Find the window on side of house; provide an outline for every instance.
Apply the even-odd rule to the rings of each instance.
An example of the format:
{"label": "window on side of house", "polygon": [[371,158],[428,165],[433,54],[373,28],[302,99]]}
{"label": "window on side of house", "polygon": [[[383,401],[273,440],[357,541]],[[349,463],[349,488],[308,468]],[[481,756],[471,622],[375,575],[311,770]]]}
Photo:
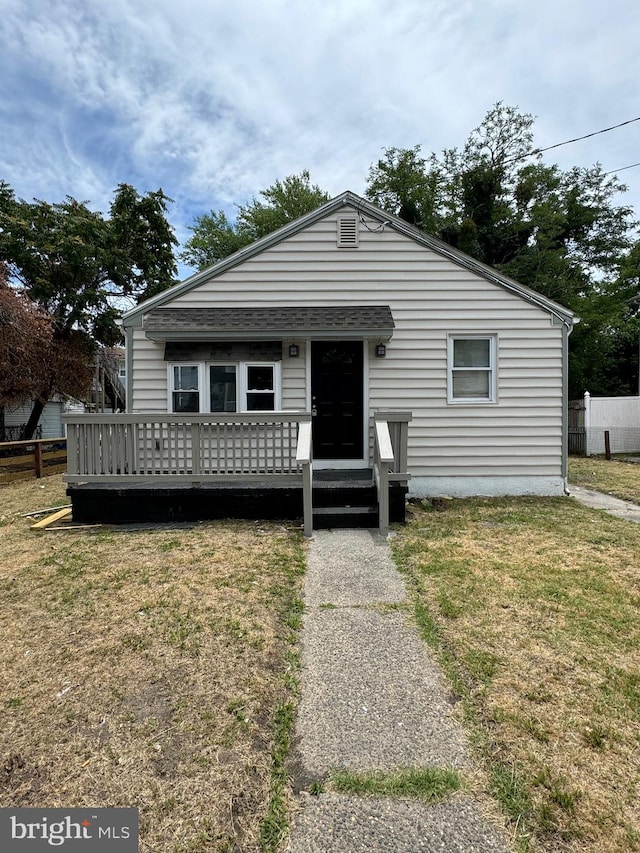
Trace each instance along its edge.
{"label": "window on side of house", "polygon": [[171,411],[177,413],[196,413],[200,411],[201,392],[200,387],[199,364],[180,364],[171,366],[170,374],[171,378]]}
{"label": "window on side of house", "polygon": [[495,335],[448,335],[448,402],[453,403],[495,403],[497,398],[496,356],[497,350],[497,340]]}

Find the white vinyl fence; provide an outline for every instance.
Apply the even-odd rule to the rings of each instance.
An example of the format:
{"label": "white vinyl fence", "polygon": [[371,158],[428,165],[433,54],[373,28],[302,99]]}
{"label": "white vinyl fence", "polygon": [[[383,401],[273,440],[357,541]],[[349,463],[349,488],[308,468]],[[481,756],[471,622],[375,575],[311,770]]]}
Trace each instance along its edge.
{"label": "white vinyl fence", "polygon": [[605,454],[605,431],[609,434],[610,450],[612,454],[640,452],[640,397],[592,397],[587,391],[584,396],[584,409],[585,451],[587,456]]}

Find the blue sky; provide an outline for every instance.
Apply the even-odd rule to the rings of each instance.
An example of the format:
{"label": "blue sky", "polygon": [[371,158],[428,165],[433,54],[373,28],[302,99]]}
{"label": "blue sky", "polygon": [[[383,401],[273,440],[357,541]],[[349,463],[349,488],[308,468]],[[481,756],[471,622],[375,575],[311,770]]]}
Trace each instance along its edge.
{"label": "blue sky", "polygon": [[[422,146],[424,153],[460,145],[498,99],[536,116],[535,144],[544,147],[640,116],[640,4],[635,0],[539,0],[535,3],[507,0],[253,0],[0,0],[0,175],[21,198],[58,201],[68,194],[106,212],[116,184],[127,181],[143,192],[161,187],[174,201],[168,216],[182,242],[195,216],[215,208],[230,213],[278,179],[309,168],[312,180],[334,195],[346,189],[363,194],[369,168],[387,146]],[[607,171],[640,162],[640,121],[620,129],[549,152],[545,159],[566,168],[600,162]],[[618,173],[630,189],[625,199],[640,215],[640,167]]]}

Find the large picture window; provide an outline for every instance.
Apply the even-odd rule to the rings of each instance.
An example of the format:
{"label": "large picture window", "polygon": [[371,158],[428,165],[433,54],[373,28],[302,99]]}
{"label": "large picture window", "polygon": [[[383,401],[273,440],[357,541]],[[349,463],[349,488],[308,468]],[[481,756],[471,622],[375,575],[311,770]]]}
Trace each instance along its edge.
{"label": "large picture window", "polygon": [[209,365],[209,379],[210,403],[208,408],[209,412],[232,413],[237,411],[237,369],[235,365]]}
{"label": "large picture window", "polygon": [[279,362],[266,363],[256,362],[241,362],[232,364],[169,364],[171,411],[178,413],[185,412],[210,412],[226,414],[245,412],[276,411],[280,405],[280,379]]}
{"label": "large picture window", "polygon": [[496,337],[492,335],[488,336],[476,335],[450,335],[448,339],[448,402],[482,403],[496,402],[497,396],[496,367]]}

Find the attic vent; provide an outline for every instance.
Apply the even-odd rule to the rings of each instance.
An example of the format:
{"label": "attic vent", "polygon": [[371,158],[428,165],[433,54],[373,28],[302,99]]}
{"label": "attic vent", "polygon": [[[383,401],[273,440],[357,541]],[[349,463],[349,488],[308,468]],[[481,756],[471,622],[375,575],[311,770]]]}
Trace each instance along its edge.
{"label": "attic vent", "polygon": [[357,247],[359,243],[358,221],[355,215],[339,217],[337,221],[337,246],[340,248],[350,248]]}

